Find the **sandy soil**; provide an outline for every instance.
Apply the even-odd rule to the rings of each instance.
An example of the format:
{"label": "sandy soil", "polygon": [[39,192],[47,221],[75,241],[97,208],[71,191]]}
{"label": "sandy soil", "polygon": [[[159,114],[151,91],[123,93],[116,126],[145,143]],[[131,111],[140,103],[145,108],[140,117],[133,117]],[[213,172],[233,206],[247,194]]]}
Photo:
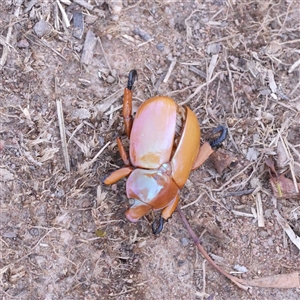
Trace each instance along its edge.
{"label": "sandy soil", "polygon": [[[292,300],[300,298],[300,289],[253,288],[252,294],[239,289],[202,259],[176,211],[159,236],[154,236],[151,231],[152,213],[134,224],[127,221],[124,214],[129,205],[123,180],[111,186],[105,186],[102,181],[112,171],[123,166],[115,140],[120,135],[128,148],[128,142],[124,134],[122,114],[122,96],[129,70],[137,69],[139,76],[134,88],[134,107],[154,95],[169,95],[179,103],[184,101],[196,114],[202,129],[202,142],[210,138],[211,130],[221,123],[229,127],[229,135],[221,150],[226,152],[235,163],[217,173],[213,158],[192,173],[181,193],[181,207],[207,252],[225,270],[240,278],[248,279],[300,271],[299,250],[285,233],[274,214],[275,209],[285,218],[296,234],[300,234],[299,193],[296,186],[300,181],[300,80],[300,2],[296,0],[258,1],[224,1],[220,0],[186,1],[118,1],[89,0],[90,7],[86,8],[71,1],[60,2],[70,24],[68,28],[56,0],[35,1],[3,0],[0,4],[0,160],[0,248],[0,298],[5,299],[224,299],[280,299]],[[292,183],[290,190],[279,195],[271,187],[269,179],[274,175],[264,163],[267,158],[273,158],[278,173],[283,173]],[[63,154],[57,111],[59,99],[62,104],[70,172]],[[74,13],[83,12],[84,28],[81,38],[74,38]],[[95,47],[84,57],[84,44],[88,30],[94,34]],[[260,202],[263,210],[257,210]]]}

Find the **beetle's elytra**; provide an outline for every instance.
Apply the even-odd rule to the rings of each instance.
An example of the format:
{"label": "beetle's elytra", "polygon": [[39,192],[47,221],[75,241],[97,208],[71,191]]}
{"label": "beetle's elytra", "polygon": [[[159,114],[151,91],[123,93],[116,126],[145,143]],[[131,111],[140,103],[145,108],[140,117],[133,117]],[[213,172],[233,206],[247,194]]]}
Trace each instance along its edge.
{"label": "beetle's elytra", "polygon": [[115,171],[106,178],[105,184],[112,184],[124,177],[129,176],[126,183],[126,189],[127,197],[133,200],[134,204],[126,211],[126,216],[129,221],[136,222],[150,210],[162,210],[158,226],[153,223],[152,228],[154,234],[160,233],[163,227],[164,221],[170,217],[176,208],[179,201],[179,191],[185,184],[191,171],[199,167],[207,159],[217,146],[223,142],[227,134],[227,128],[219,125],[214,131],[221,133],[219,138],[213,141],[204,143],[200,148],[200,127],[195,114],[186,106],[181,108],[171,97],[157,96],[147,100],[139,107],[133,121],[132,112],[132,89],[134,82],[137,78],[137,72],[133,70],[129,73],[127,86],[124,91],[123,114],[126,134],[130,140],[129,159],[120,138],[117,138],[118,148],[125,165],[126,166]]}

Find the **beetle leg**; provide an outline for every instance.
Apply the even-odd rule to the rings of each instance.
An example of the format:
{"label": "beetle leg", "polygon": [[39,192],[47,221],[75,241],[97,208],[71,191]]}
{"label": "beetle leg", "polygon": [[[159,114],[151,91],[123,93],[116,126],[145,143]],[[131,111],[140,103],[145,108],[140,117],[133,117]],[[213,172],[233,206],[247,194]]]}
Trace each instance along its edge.
{"label": "beetle leg", "polygon": [[135,71],[134,69],[130,71],[128,76],[128,80],[127,89],[131,90],[135,81],[138,79],[138,75],[136,69]]}
{"label": "beetle leg", "polygon": [[132,88],[134,83],[137,79],[137,71],[135,70],[131,70],[128,76],[128,81],[127,86],[124,91],[123,106],[123,110],[122,112],[124,120],[125,131],[127,136],[130,137],[131,130],[133,121],[132,112]]}
{"label": "beetle leg", "polygon": [[192,170],[196,169],[202,165],[214,151],[211,146],[209,142],[205,142],[200,148],[200,149],[196,158],[194,164],[192,168]]}
{"label": "beetle leg", "polygon": [[218,147],[226,138],[228,133],[228,128],[222,125],[218,125],[218,127],[213,130],[213,134],[219,132],[221,132],[219,137],[216,139],[209,142],[211,147],[214,148]]}
{"label": "beetle leg", "polygon": [[134,199],[134,204],[127,210],[125,214],[127,219],[131,222],[136,222],[150,210],[153,208],[153,207],[137,199]]}
{"label": "beetle leg", "polygon": [[[163,227],[165,221],[169,219],[177,207],[180,198],[179,195],[179,191],[174,198],[170,203],[168,206],[163,209],[159,220],[153,222],[152,227],[153,234],[158,234],[162,231]],[[158,226],[156,226],[157,224],[158,221]]]}
{"label": "beetle leg", "polygon": [[108,185],[108,184],[112,184],[129,175],[133,170],[133,168],[131,167],[126,167],[119,169],[113,172],[105,179],[104,183]]}
{"label": "beetle leg", "polygon": [[199,152],[192,168],[193,170],[201,166],[208,158],[221,143],[225,140],[227,136],[228,130],[225,126],[221,125],[218,126],[218,127],[213,130],[213,133],[221,132],[220,136],[216,139],[209,142],[204,143],[200,148]]}
{"label": "beetle leg", "polygon": [[118,136],[117,140],[118,148],[122,159],[125,165],[126,166],[130,166],[130,162],[127,155],[126,151],[122,142],[120,138]]}
{"label": "beetle leg", "polygon": [[169,204],[169,205],[162,210],[162,215],[161,213],[162,217],[166,220],[169,219],[177,207],[180,197],[179,196],[179,191],[174,198]]}
{"label": "beetle leg", "polygon": [[[153,234],[157,235],[158,234],[162,231],[165,219],[164,221],[164,219],[161,215],[158,221],[157,220],[153,222],[152,226],[152,230]],[[158,226],[156,226],[157,224],[158,222]]]}

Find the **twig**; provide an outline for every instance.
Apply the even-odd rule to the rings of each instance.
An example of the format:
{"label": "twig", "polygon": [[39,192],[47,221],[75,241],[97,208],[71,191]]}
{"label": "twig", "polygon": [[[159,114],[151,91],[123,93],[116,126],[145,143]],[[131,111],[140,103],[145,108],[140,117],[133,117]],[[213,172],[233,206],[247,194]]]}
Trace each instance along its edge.
{"label": "twig", "polygon": [[86,65],[90,64],[93,58],[94,50],[94,48],[96,44],[97,39],[93,31],[89,30],[88,31],[86,35],[86,36],[82,53],[81,58],[81,63],[88,64]]}
{"label": "twig", "polygon": [[38,44],[46,47],[53,51],[53,52],[65,60],[67,59],[64,56],[54,49],[43,40],[37,40],[36,42],[36,37],[31,34],[25,34],[25,38],[26,38],[30,41],[36,44]]}
{"label": "twig", "polygon": [[108,147],[111,142],[110,141],[106,143],[95,156],[93,159],[80,165],[78,169],[79,173],[79,174],[83,174],[85,170],[91,166],[97,159],[104,150]]}
{"label": "twig", "polygon": [[280,138],[286,155],[289,159],[289,165],[292,178],[294,185],[295,192],[298,194],[299,192],[298,185],[295,173],[294,166],[294,161],[293,157],[290,152],[287,145],[288,145],[288,143],[286,137],[285,137],[283,141],[283,138],[281,134],[280,133]]}
{"label": "twig", "polygon": [[274,213],[276,215],[278,223],[281,225],[284,230],[291,240],[297,247],[300,251],[300,236],[299,238],[291,228],[287,221],[282,217],[278,211],[279,210],[275,210]]}
{"label": "twig", "polygon": [[63,111],[62,107],[62,103],[60,99],[56,100],[57,107],[57,111],[59,124],[60,134],[61,138],[62,148],[65,164],[66,169],[69,173],[70,171],[70,162],[69,157],[67,144],[66,137],[66,133],[64,121]]}
{"label": "twig", "polygon": [[143,0],[139,0],[138,2],[130,6],[128,6],[128,7],[123,9],[123,11],[126,11],[135,7],[139,5],[142,1]]}
{"label": "twig", "polygon": [[261,197],[260,191],[259,193],[258,191],[255,198],[256,200],[257,215],[258,219],[258,227],[264,227],[265,225],[263,213],[263,209]]}
{"label": "twig", "polygon": [[33,248],[32,247],[30,252],[29,250],[29,252],[18,259],[8,264],[0,269],[0,274],[3,274],[7,269],[8,268],[13,265],[19,262],[25,258],[27,257],[34,252],[35,248],[40,245],[40,242],[48,235],[52,232],[54,228],[51,228],[47,233],[40,238]]}
{"label": "twig", "polygon": [[67,15],[64,9],[59,0],[56,0],[56,1],[61,13],[63,22],[64,24],[67,28],[70,27],[70,23]]}
{"label": "twig", "polygon": [[236,111],[237,114],[238,110],[236,108],[235,110],[236,106],[237,100],[235,96],[234,88],[234,84],[232,78],[232,74],[227,58],[227,52],[225,48],[224,50],[224,59],[226,64],[227,72],[228,70],[228,75],[231,87],[232,95],[234,102],[233,100],[232,108],[232,112],[234,115]]}
{"label": "twig", "polygon": [[220,273],[229,279],[240,288],[244,290],[244,291],[248,291],[251,290],[251,286],[248,286],[244,281],[229,274],[219,267],[211,258],[201,245],[199,240],[195,233],[190,226],[183,213],[180,207],[181,206],[177,206],[177,210],[181,218],[183,223],[188,231],[193,240],[200,252],[207,261]]}
{"label": "twig", "polygon": [[249,217],[253,218],[256,217],[252,214],[239,211],[233,210],[231,210],[232,213],[237,216]]}
{"label": "twig", "polygon": [[108,295],[111,297],[115,297],[129,293],[136,290],[136,288],[132,288],[126,291],[125,291],[115,294],[112,293]]}
{"label": "twig", "polygon": [[100,45],[101,49],[103,53],[103,55],[107,64],[108,67],[112,75],[112,70],[108,60],[107,57],[107,55],[103,47],[100,37],[97,37],[97,39]]}
{"label": "twig", "polygon": [[[12,31],[14,23],[10,25],[8,29],[5,41],[5,44],[7,44],[7,45],[3,45],[3,50],[2,55],[0,61],[0,69],[2,69],[6,62],[8,54],[9,49],[8,45],[10,41],[12,33]],[[17,18],[19,14],[21,5],[23,2],[23,0],[17,0],[16,3],[16,9],[13,16]]]}
{"label": "twig", "polygon": [[172,60],[167,73],[163,81],[164,83],[168,83],[167,82],[176,64],[177,60],[176,56],[175,58],[172,59],[174,60]]}
{"label": "twig", "polygon": [[179,104],[179,105],[183,105],[187,103],[196,95],[201,91],[201,89],[205,87],[216,79],[219,75],[223,73],[224,72],[219,72],[217,73],[212,77],[210,81],[204,83],[197,87],[193,94],[192,94],[184,101],[180,103]]}
{"label": "twig", "polygon": [[252,188],[250,189],[238,191],[230,192],[222,196],[225,197],[238,196],[247,195],[251,194],[254,190],[254,188]]}
{"label": "twig", "polygon": [[248,168],[254,164],[254,162],[251,163],[241,170],[240,172],[236,174],[232,177],[224,184],[219,188],[217,189],[212,189],[212,191],[218,192],[223,191],[226,186],[237,177],[241,175],[239,174],[244,174],[244,173]]}
{"label": "twig", "polygon": [[90,4],[83,0],[74,0],[72,1],[78,4],[83,7],[84,7],[89,10],[93,10],[94,6],[93,8],[93,5]]}
{"label": "twig", "polygon": [[199,201],[202,197],[204,193],[201,193],[197,198],[197,199],[192,202],[187,204],[187,205],[182,206],[182,209],[184,209],[192,205],[193,205]]}

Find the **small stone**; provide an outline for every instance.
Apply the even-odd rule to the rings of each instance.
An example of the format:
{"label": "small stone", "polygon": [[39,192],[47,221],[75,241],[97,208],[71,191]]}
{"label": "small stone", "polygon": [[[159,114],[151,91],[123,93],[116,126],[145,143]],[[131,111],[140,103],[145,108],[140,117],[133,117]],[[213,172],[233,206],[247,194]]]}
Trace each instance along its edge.
{"label": "small stone", "polygon": [[182,245],[185,247],[189,245],[189,240],[186,238],[182,238],[181,241]]}
{"label": "small stone", "polygon": [[141,37],[143,40],[148,41],[152,38],[150,34],[142,29],[138,27],[134,29],[134,34],[135,34]]}
{"label": "small stone", "polygon": [[263,230],[261,230],[258,234],[261,238],[265,238],[269,235],[267,231]]}
{"label": "small stone", "polygon": [[85,18],[85,22],[88,24],[92,24],[96,22],[98,18],[98,16],[90,15],[86,15]]}
{"label": "small stone", "polygon": [[156,47],[157,50],[162,51],[164,50],[164,44],[161,42],[157,44]]}
{"label": "small stone", "polygon": [[43,20],[41,20],[35,24],[34,28],[33,28],[35,32],[38,37],[43,37],[45,35],[50,33],[52,29],[51,25],[47,22]]}
{"label": "small stone", "polygon": [[29,43],[26,39],[22,39],[17,43],[17,47],[22,48],[28,48],[29,47]]}
{"label": "small stone", "polygon": [[12,232],[4,232],[2,235],[2,237],[7,238],[16,238],[17,237],[16,233]]}
{"label": "small stone", "polygon": [[266,209],[264,212],[266,218],[270,218],[273,212],[273,209]]}
{"label": "small stone", "polygon": [[274,244],[272,237],[271,236],[268,240],[268,244],[269,246],[273,246]]}
{"label": "small stone", "polygon": [[177,263],[178,267],[182,267],[185,263],[185,261],[183,260],[179,260]]}
{"label": "small stone", "polygon": [[91,114],[89,110],[84,108],[80,108],[82,109],[78,109],[73,112],[73,116],[74,118],[78,118],[82,120],[85,119],[89,119],[91,116]]}
{"label": "small stone", "polygon": [[188,86],[190,83],[188,78],[184,78],[180,81],[186,86]]}
{"label": "small stone", "polygon": [[115,78],[114,77],[109,75],[106,79],[107,84],[108,83],[112,83],[115,82]]}
{"label": "small stone", "polygon": [[37,228],[31,228],[29,231],[30,235],[35,236],[39,236],[39,229]]}

